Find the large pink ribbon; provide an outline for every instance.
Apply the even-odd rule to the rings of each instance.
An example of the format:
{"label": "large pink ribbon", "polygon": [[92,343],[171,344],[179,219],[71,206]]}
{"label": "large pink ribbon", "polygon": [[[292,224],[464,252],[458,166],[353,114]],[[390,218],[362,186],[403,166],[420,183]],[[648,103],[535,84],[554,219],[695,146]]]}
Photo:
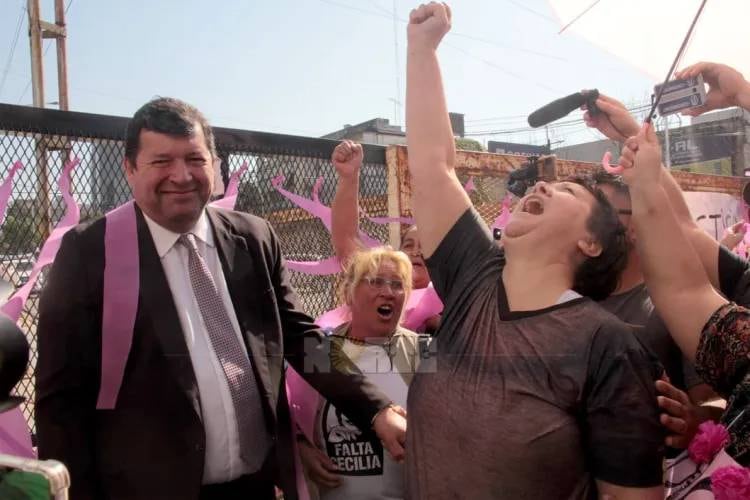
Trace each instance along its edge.
{"label": "large pink ribbon", "polygon": [[228,182],[224,195],[221,199],[214,201],[210,205],[217,208],[221,208],[229,210],[234,210],[236,203],[238,194],[240,177],[248,168],[248,163],[244,162],[238,170],[232,173]]}
{"label": "large pink ribbon", "polygon": [[60,246],[63,235],[79,222],[80,210],[71,193],[71,172],[79,162],[78,158],[74,159],[65,164],[58,182],[58,186],[66,204],[66,212],[42,247],[39,257],[33,267],[28,282],[18,290],[14,294],[0,309],[6,315],[15,322],[20,318],[24,305],[35,285],[37,279],[44,267],[52,263]]}
{"label": "large pink ribbon", "polygon": [[[52,262],[59,248],[63,235],[79,221],[80,211],[71,193],[71,171],[78,164],[79,160],[75,159],[66,163],[58,181],[58,186],[66,204],[66,213],[50,236],[44,243],[39,257],[26,284],[18,290],[0,310],[15,322],[19,320],[23,308],[43,268]],[[32,446],[30,434],[25,418],[20,408],[15,408],[0,415],[0,453],[32,458],[36,456]],[[7,206],[8,199],[12,190],[12,175],[22,166],[17,162],[13,167],[11,173],[0,188],[0,193],[3,212]]]}
{"label": "large pink ribbon", "polygon": [[140,276],[137,224],[134,201],[130,201],[105,214],[105,262],[103,282],[102,337],[102,363],[100,389],[96,408],[110,410],[115,408],[132,342],[139,294]]}
{"label": "large pink ribbon", "polygon": [[4,223],[6,210],[12,193],[13,185],[13,179],[17,171],[23,168],[23,164],[19,161],[16,161],[12,166],[8,174],[0,187],[0,224]]}

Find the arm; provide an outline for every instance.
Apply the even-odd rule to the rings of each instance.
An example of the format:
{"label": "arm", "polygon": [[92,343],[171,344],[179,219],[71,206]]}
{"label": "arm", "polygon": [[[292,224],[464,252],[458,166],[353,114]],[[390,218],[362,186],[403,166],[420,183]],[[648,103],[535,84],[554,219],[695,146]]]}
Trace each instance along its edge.
{"label": "arm", "polygon": [[633,488],[614,485],[603,481],[597,480],[598,498],[605,500],[663,500],[664,496],[664,490],[662,486],[646,488]]}
{"label": "arm", "polygon": [[628,140],[620,162],[625,168],[623,176],[630,186],[633,211],[633,219],[637,236],[637,244],[647,285],[654,302],[675,341],[689,360],[694,360],[701,331],[709,318],[726,301],[714,290],[694,249],[689,243],[679,226],[666,194],[661,184],[662,169],[660,147],[652,126],[647,123],[637,137]]}
{"label": "arm", "polygon": [[337,188],[332,205],[332,240],[335,253],[343,267],[354,252],[360,249],[361,245],[358,239],[359,201],[358,197],[359,183],[359,177],[363,156],[362,146],[351,141],[345,140],[336,147],[332,155],[332,162],[338,174]]}
{"label": "arm", "polygon": [[717,289],[721,289],[720,285],[718,260],[719,244],[694,221],[681,190],[675,179],[667,170],[663,169],[660,179],[660,184],[667,197],[677,223],[686,238],[695,251],[712,286]]}
{"label": "arm", "polygon": [[448,115],[436,50],[441,39],[450,30],[451,12],[446,5],[433,2],[411,11],[408,32],[406,112],[407,139],[412,190],[412,205],[419,230],[422,249],[425,257],[431,256],[443,238],[464,212],[470,207],[471,203],[459,182],[454,171],[455,155],[455,144]]}
{"label": "arm", "polygon": [[65,235],[40,299],[37,335],[38,357],[36,369],[36,402],[35,411],[39,458],[59,460],[65,464],[71,475],[71,494],[73,498],[92,499],[101,497],[98,492],[94,435],[97,377],[96,360],[98,340],[96,336],[101,326],[96,320],[100,318],[85,301],[88,289],[85,268],[81,261],[82,251],[74,228]]}

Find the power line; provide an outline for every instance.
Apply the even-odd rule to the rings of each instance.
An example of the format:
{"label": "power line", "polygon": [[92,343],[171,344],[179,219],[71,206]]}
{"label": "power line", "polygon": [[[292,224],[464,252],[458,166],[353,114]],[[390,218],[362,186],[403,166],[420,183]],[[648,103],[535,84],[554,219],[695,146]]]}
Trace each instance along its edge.
{"label": "power line", "polygon": [[14,37],[6,65],[4,69],[2,78],[0,81],[0,94],[1,96],[7,78],[14,55],[15,50],[19,39],[24,15],[25,8],[22,4],[20,13]]}
{"label": "power line", "polygon": [[[516,47],[492,40],[468,34],[452,31],[446,35],[454,37],[460,37],[492,45],[502,49],[530,54],[544,58],[556,60],[563,62],[569,62],[569,60],[563,57],[557,55]],[[376,3],[375,0],[371,0],[371,4],[375,6],[380,12],[378,12],[331,0],[319,0],[322,2],[331,5],[386,19],[392,20],[394,13]],[[408,20],[397,16],[396,19],[403,24],[408,24]]]}
{"label": "power line", "polygon": [[557,24],[557,21],[552,17],[537,11],[526,6],[514,0],[506,0],[518,8],[528,12],[536,16],[551,22]]}

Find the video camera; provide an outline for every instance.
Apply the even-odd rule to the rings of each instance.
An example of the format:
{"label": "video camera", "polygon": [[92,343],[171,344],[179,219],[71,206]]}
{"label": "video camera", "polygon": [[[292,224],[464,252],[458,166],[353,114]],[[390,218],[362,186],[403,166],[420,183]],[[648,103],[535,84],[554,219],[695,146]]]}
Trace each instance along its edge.
{"label": "video camera", "polygon": [[534,186],[539,180],[550,181],[554,181],[556,178],[555,164],[556,158],[553,154],[544,156],[530,156],[527,161],[520,167],[509,174],[506,186],[507,191],[520,198],[524,196],[529,188]]}

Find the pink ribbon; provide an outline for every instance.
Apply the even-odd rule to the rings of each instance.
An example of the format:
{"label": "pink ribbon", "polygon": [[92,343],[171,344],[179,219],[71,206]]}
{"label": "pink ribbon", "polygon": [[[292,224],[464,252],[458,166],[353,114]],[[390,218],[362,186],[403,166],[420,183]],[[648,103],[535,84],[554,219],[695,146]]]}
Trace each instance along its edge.
{"label": "pink ribbon", "polygon": [[504,229],[510,219],[511,213],[510,205],[512,200],[510,194],[506,194],[506,195],[501,204],[501,208],[500,212],[498,216],[492,224],[491,229],[499,228],[500,229]]}
{"label": "pink ribbon", "polygon": [[[43,268],[52,262],[59,248],[63,236],[67,231],[78,223],[80,215],[79,208],[71,194],[71,181],[70,177],[72,170],[80,161],[75,159],[66,163],[58,181],[58,186],[66,204],[66,213],[50,236],[44,243],[39,257],[26,284],[17,291],[0,310],[15,322],[18,322],[25,303],[34,286],[37,279]],[[20,408],[15,408],[0,415],[0,453],[4,453],[29,458],[35,458],[28,426]],[[16,171],[21,168],[20,162],[16,162],[12,168],[9,175],[0,187],[0,193],[3,215],[12,189],[12,178]]]}
{"label": "pink ribbon", "polygon": [[340,262],[337,257],[330,257],[330,258],[317,261],[286,261],[286,268],[302,273],[312,275],[329,275],[338,273],[342,270]]}
{"label": "pink ribbon", "polygon": [[475,191],[476,191],[476,189],[473,177],[470,177],[463,187],[467,194],[469,194]]}
{"label": "pink ribbon", "polygon": [[17,171],[23,168],[23,164],[19,161],[17,161],[12,166],[8,174],[0,187],[0,225],[5,221],[5,213],[12,193],[13,183],[13,179]]}
{"label": "pink ribbon", "polygon": [[0,414],[0,454],[4,454],[34,459],[37,458],[33,448],[30,433],[23,414],[19,406],[13,409]]}
{"label": "pink ribbon", "polygon": [[105,246],[105,263],[103,283],[102,340],[102,363],[100,389],[96,408],[110,410],[115,408],[132,342],[138,301],[140,281],[139,255],[136,214],[134,201],[130,201],[105,214],[106,221],[104,242]]}
{"label": "pink ribbon", "polygon": [[[317,179],[312,191],[312,199],[308,199],[284,189],[283,185],[285,178],[282,174],[271,179],[272,186],[283,196],[300,208],[319,219],[330,233],[332,229],[332,212],[330,208],[319,201],[318,193],[323,181],[322,177]],[[341,270],[340,265],[333,257],[320,261],[287,261],[287,267],[300,272],[317,275],[327,275],[336,273]],[[360,230],[359,237],[365,246],[370,248],[382,245],[382,243]]]}
{"label": "pink ribbon", "polygon": [[73,159],[65,164],[58,182],[58,187],[66,204],[66,212],[42,247],[39,257],[33,268],[27,283],[14,293],[5,305],[1,306],[0,311],[5,314],[15,322],[20,318],[24,305],[35,285],[37,279],[43,268],[52,263],[60,246],[62,238],[66,232],[79,222],[80,210],[71,193],[71,173],[74,167],[79,163],[79,159]]}
{"label": "pink ribbon", "polygon": [[236,203],[238,194],[239,182],[240,178],[248,168],[248,163],[244,162],[238,170],[232,173],[228,182],[224,195],[221,199],[214,201],[210,205],[214,207],[230,210],[234,210]]}

